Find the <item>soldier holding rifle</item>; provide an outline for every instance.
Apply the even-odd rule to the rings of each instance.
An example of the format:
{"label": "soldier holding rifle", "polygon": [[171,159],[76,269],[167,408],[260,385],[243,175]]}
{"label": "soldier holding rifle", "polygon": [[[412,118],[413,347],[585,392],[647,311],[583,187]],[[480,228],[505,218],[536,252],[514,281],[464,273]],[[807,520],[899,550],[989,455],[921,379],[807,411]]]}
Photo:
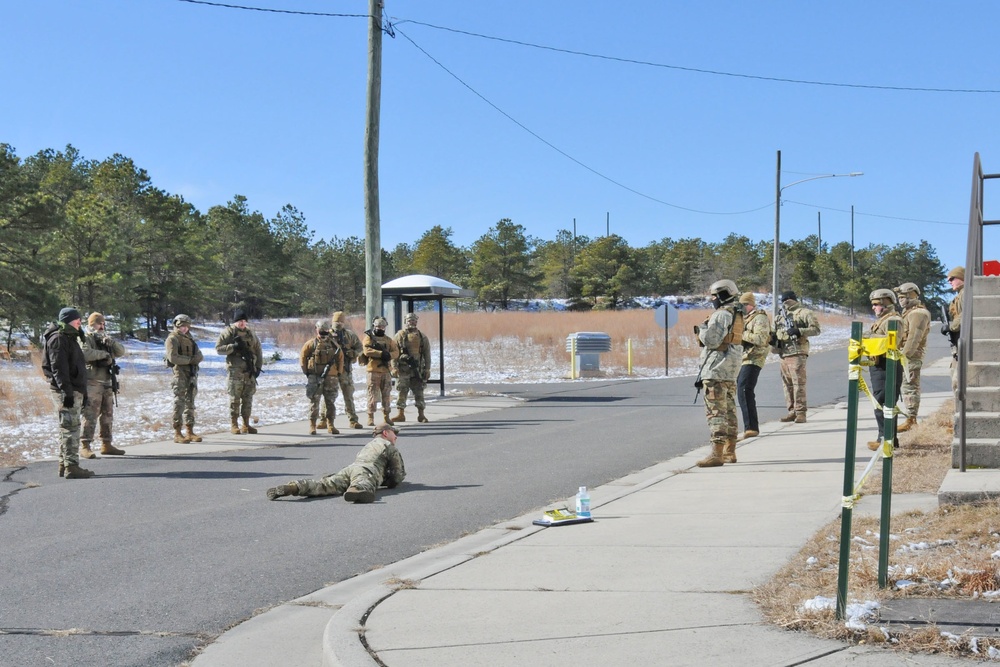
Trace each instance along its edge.
{"label": "soldier holding rifle", "polygon": [[83,337],[82,346],[87,368],[88,403],[83,412],[83,422],[79,457],[91,459],[96,456],[90,446],[99,422],[101,444],[100,455],[125,455],[124,451],[112,445],[112,429],[117,396],[119,389],[118,376],[120,369],[115,359],[125,354],[124,345],[107,334],[105,317],[99,312],[92,312],[88,319],[88,331]]}

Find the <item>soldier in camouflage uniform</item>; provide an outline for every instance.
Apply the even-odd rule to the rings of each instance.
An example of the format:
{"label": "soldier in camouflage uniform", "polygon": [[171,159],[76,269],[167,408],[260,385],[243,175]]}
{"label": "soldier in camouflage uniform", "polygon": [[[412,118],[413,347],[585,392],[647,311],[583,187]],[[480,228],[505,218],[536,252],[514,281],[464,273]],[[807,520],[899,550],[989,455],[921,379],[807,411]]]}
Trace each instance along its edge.
{"label": "soldier in camouflage uniform", "polygon": [[[343,311],[335,311],[332,320],[334,335],[344,355],[344,362],[343,369],[338,378],[346,412],[350,421],[350,428],[359,429],[363,428],[358,419],[354,400],[355,390],[352,371],[352,366],[363,353],[363,347],[360,339],[347,325],[347,319]],[[325,404],[320,405],[320,417],[317,427],[326,429],[326,411]]]}
{"label": "soldier in camouflage uniform", "polygon": [[780,368],[787,413],[780,421],[806,423],[807,401],[807,378],[806,365],[810,347],[808,337],[820,334],[820,327],[815,314],[800,303],[794,291],[787,290],[778,297],[782,305],[779,319],[773,323],[774,328],[770,341],[773,351],[780,356]]}
{"label": "soldier in camouflage uniform", "polygon": [[327,320],[319,320],[316,324],[316,336],[304,344],[300,352],[300,366],[307,379],[306,395],[310,403],[309,434],[317,434],[317,419],[321,398],[328,417],[328,432],[337,435],[340,431],[334,427],[334,419],[336,412],[335,403],[339,386],[338,378],[343,369],[344,361],[343,353],[331,333],[331,323]]}
{"label": "soldier in camouflage uniform", "polygon": [[424,392],[429,374],[431,352],[429,339],[417,328],[418,316],[414,313],[409,313],[405,319],[405,328],[395,334],[394,339],[400,351],[399,359],[394,363],[395,373],[397,377],[397,412],[392,418],[393,422],[405,422],[405,407],[408,393],[412,391],[415,405],[418,411],[418,422],[425,423],[429,421],[425,415],[425,403]]}
{"label": "soldier in camouflage uniform", "polygon": [[744,431],[739,440],[759,436],[759,425],[755,394],[755,389],[760,372],[769,353],[769,343],[771,328],[770,320],[766,311],[757,307],[753,292],[746,292],[738,299],[747,312],[745,316],[742,343],[743,350],[742,363],[737,380],[737,398],[742,412]]}
{"label": "soldier in camouflage uniform", "polygon": [[941,333],[950,338],[951,342],[952,361],[951,366],[953,392],[957,392],[958,376],[957,359],[958,355],[957,344],[960,335],[964,290],[964,282],[965,272],[964,267],[959,266],[952,269],[947,275],[947,280],[952,290],[956,292],[956,296],[948,306],[949,316],[949,321],[942,324]]}
{"label": "soldier in camouflage uniform", "polygon": [[736,411],[736,382],[742,361],[742,336],[744,328],[744,311],[738,300],[739,290],[732,280],[720,280],[712,284],[710,293],[715,311],[701,327],[696,327],[699,343],[703,347],[700,357],[700,370],[696,384],[701,383],[704,387],[704,399],[712,446],[712,454],[696,463],[697,467],[715,467],[737,462],[735,451],[738,427]]}
{"label": "soldier in camouflage uniform", "polygon": [[125,347],[105,333],[105,318],[100,312],[93,312],[88,319],[88,333],[84,336],[82,345],[88,373],[88,406],[83,412],[83,423],[80,453],[81,458],[95,458],[94,454],[90,447],[98,422],[100,426],[101,455],[125,455],[124,451],[112,445],[112,433],[115,395],[113,390],[112,374],[117,375],[119,370],[115,359],[124,355]]}
{"label": "soldier in camouflage uniform", "polygon": [[[887,336],[889,323],[893,321],[898,322],[897,331],[902,332],[904,328],[903,320],[896,310],[894,293],[887,289],[876,289],[869,296],[876,319],[865,338],[877,338]],[[903,378],[902,367],[898,360],[890,360],[888,354],[875,357],[873,365],[869,367],[872,395],[879,405],[883,405],[886,397],[887,368],[890,363],[895,364],[895,394],[898,401]],[[884,431],[884,414],[882,409],[875,409],[874,413],[877,421],[878,435],[876,440],[868,442],[868,448],[873,451],[877,450],[882,446]],[[893,447],[899,447],[898,438],[894,438]],[[894,413],[891,417],[895,426],[896,417]]]}
{"label": "soldier in camouflage uniform", "polygon": [[396,446],[398,428],[388,423],[380,423],[373,431],[374,438],[358,453],[354,463],[338,471],[318,479],[302,479],[267,489],[266,494],[270,501],[286,496],[314,496],[343,495],[346,501],[358,503],[374,503],[377,489],[382,485],[392,489],[404,480],[406,472],[403,460]]}
{"label": "soldier in camouflage uniform", "polygon": [[[197,378],[200,364],[204,355],[190,334],[191,318],[184,314],[178,314],[174,319],[174,328],[165,341],[166,364],[174,371],[171,383],[174,398],[173,407],[174,442],[180,443],[201,442],[202,438],[193,431],[195,420],[195,401],[197,393]],[[186,427],[187,435],[181,432],[182,425]]]}
{"label": "soldier in camouflage uniform", "polygon": [[920,376],[931,319],[930,311],[921,303],[919,287],[913,283],[904,283],[895,289],[902,312],[903,332],[901,337],[900,350],[903,355],[903,380],[901,388],[902,400],[905,406],[907,418],[896,431],[906,432],[916,424],[920,405]]}
{"label": "soldier in camouflage uniform", "polygon": [[80,479],[92,477],[94,473],[79,466],[80,429],[81,410],[87,402],[87,378],[86,365],[80,341],[83,335],[81,329],[81,315],[75,308],[67,307],[60,311],[57,323],[50,325],[43,334],[44,350],[42,369],[45,376],[50,382],[51,398],[58,413],[60,430],[59,476],[68,479]]}
{"label": "soldier in camouflage uniform", "polygon": [[363,355],[367,362],[367,405],[368,425],[374,426],[374,414],[377,403],[381,402],[385,422],[392,423],[389,415],[391,392],[391,362],[399,357],[399,348],[394,340],[386,335],[387,319],[377,315],[373,320],[372,329],[366,331],[362,341],[363,345]]}
{"label": "soldier in camouflage uniform", "polygon": [[[226,357],[230,402],[231,434],[256,434],[258,430],[250,425],[253,400],[263,361],[260,339],[248,328],[246,311],[238,308],[234,313],[234,323],[223,330],[215,344],[217,353]],[[238,423],[240,416],[243,421],[242,429]]]}

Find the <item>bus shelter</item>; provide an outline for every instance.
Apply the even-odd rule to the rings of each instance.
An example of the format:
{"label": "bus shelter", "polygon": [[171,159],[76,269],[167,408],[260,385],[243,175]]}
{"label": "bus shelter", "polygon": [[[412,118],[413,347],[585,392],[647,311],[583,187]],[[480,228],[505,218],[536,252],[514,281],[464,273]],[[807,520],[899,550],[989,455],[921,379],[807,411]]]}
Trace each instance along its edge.
{"label": "bus shelter", "polygon": [[438,355],[439,361],[438,378],[428,378],[428,384],[440,384],[440,396],[444,397],[445,391],[444,373],[445,369],[444,354],[444,315],[443,300],[447,298],[455,299],[475,297],[475,291],[462,288],[448,281],[434,276],[415,274],[398,278],[382,285],[382,311],[387,320],[393,325],[395,332],[402,328],[404,315],[415,311],[413,306],[418,302],[432,302],[437,304],[439,327],[438,336],[439,346]]}

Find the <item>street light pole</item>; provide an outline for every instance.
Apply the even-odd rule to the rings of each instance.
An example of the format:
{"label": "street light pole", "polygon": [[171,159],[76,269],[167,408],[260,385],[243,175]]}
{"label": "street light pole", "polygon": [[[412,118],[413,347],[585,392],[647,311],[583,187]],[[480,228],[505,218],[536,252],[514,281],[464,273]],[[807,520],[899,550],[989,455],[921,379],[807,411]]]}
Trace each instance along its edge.
{"label": "street light pole", "polygon": [[775,220],[775,234],[773,252],[772,288],[773,308],[773,317],[777,319],[779,308],[779,271],[780,249],[780,218],[781,194],[783,190],[804,182],[826,178],[863,176],[863,172],[852,172],[845,174],[826,174],[814,176],[799,180],[783,186],[781,184],[781,152],[780,149],[777,153]]}

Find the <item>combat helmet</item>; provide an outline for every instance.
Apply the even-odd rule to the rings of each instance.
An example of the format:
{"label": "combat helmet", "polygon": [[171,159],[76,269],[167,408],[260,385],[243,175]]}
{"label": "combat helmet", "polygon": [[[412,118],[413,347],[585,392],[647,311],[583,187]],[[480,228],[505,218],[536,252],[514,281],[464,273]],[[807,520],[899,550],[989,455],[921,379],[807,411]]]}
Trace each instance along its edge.
{"label": "combat helmet", "polygon": [[895,295],[890,289],[880,288],[871,292],[869,299],[872,303],[872,305],[879,305],[888,306],[895,302]]}
{"label": "combat helmet", "polygon": [[191,319],[188,315],[184,314],[179,314],[175,316],[173,321],[174,327],[186,326],[190,327],[192,323]]}
{"label": "combat helmet", "polygon": [[961,266],[957,266],[950,271],[946,276],[946,280],[951,280],[952,278],[956,278],[965,281],[965,269]]}
{"label": "combat helmet", "polygon": [[382,316],[375,316],[372,321],[372,327],[378,329],[385,329],[388,325],[387,320]]}
{"label": "combat helmet", "polygon": [[900,285],[893,290],[898,294],[904,296],[908,295],[912,293],[917,297],[919,297],[921,293],[919,287],[914,283],[908,282]]}
{"label": "combat helmet", "polygon": [[405,324],[409,325],[411,324],[415,326],[419,319],[417,313],[408,313],[404,319]]}
{"label": "combat helmet", "polygon": [[712,284],[709,291],[711,296],[718,298],[720,302],[725,303],[739,296],[740,292],[734,281],[727,279],[723,279],[717,281]]}
{"label": "combat helmet", "polygon": [[316,323],[316,328],[319,332],[324,333],[328,333],[331,329],[331,324],[329,320],[325,319],[319,319]]}

